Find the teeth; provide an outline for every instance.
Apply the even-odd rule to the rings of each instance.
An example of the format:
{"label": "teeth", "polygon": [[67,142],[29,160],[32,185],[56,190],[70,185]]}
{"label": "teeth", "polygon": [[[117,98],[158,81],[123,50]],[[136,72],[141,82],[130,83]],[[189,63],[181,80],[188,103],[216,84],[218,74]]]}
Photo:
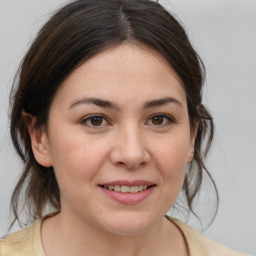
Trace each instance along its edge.
{"label": "teeth", "polygon": [[129,186],[121,186],[121,191],[122,193],[126,193],[130,192],[130,190]]}
{"label": "teeth", "polygon": [[141,186],[131,186],[130,189],[130,193],[136,193],[140,191],[139,188]]}
{"label": "teeth", "polygon": [[114,191],[118,192],[122,191],[121,190],[119,185],[114,185]]}
{"label": "teeth", "polygon": [[104,188],[109,190],[113,190],[117,192],[128,193],[137,193],[147,189],[148,187],[147,185],[131,186],[129,186],[111,185],[110,186],[104,185]]}

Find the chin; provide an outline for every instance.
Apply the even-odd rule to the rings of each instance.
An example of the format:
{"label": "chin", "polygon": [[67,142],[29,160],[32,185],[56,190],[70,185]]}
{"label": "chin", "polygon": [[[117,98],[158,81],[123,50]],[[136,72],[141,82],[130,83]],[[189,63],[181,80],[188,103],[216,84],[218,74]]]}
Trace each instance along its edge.
{"label": "chin", "polygon": [[153,226],[154,221],[151,217],[141,213],[122,213],[120,214],[116,213],[110,218],[105,218],[108,216],[103,217],[102,220],[105,223],[102,223],[102,227],[108,232],[117,235],[137,235],[141,234],[145,232],[151,227]]}

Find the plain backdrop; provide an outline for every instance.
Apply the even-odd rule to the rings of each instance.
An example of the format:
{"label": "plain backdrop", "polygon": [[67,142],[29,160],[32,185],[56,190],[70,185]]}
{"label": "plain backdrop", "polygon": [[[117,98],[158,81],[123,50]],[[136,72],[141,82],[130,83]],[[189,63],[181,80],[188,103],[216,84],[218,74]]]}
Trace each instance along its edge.
{"label": "plain backdrop", "polygon": [[[212,225],[204,234],[230,247],[256,255],[256,117],[256,0],[192,0],[173,0],[171,1],[160,1],[181,20],[185,27],[193,44],[201,56],[206,66],[207,72],[204,101],[211,111],[215,119],[216,129],[216,135],[213,147],[208,162],[209,168],[217,184],[220,195],[220,207],[217,217]],[[66,2],[62,0],[0,0],[0,131],[0,237],[6,233],[9,222],[9,202],[12,190],[22,166],[13,150],[8,132],[8,98],[14,75],[20,61],[33,39],[38,30],[56,8]],[[206,210],[208,204],[204,204]]]}

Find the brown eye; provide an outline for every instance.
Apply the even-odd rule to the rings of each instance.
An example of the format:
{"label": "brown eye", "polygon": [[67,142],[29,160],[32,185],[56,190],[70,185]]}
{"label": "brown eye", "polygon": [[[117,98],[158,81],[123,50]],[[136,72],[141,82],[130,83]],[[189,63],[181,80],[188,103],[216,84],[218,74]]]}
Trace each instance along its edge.
{"label": "brown eye", "polygon": [[91,125],[94,126],[98,126],[102,125],[103,121],[103,118],[101,117],[91,117],[90,120]]}
{"label": "brown eye", "polygon": [[173,120],[169,115],[165,114],[158,114],[153,116],[148,120],[147,124],[149,125],[162,127],[173,124],[174,122]]}
{"label": "brown eye", "polygon": [[155,116],[151,118],[152,122],[152,124],[157,125],[161,125],[162,124],[164,119],[163,118],[162,116]]}
{"label": "brown eye", "polygon": [[87,117],[83,120],[82,119],[82,124],[90,128],[100,128],[105,126],[109,124],[105,117],[100,115],[91,115]]}

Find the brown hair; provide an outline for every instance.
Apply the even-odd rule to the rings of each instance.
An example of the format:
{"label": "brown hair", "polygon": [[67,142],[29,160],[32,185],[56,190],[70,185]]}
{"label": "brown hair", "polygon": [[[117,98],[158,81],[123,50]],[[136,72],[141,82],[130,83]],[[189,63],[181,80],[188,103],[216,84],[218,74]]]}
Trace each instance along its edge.
{"label": "brown hair", "polygon": [[[70,3],[58,10],[39,32],[35,40],[22,61],[13,86],[11,96],[11,137],[16,150],[24,163],[24,169],[12,195],[11,208],[14,215],[14,223],[16,219],[20,224],[20,209],[27,210],[27,216],[31,222],[41,217],[47,205],[60,210],[60,193],[53,169],[44,167],[37,163],[32,152],[30,137],[24,120],[21,115],[22,110],[36,117],[36,129],[46,125],[50,106],[55,93],[70,73],[81,64],[96,54],[110,47],[126,41],[144,44],[160,53],[169,63],[176,72],[183,83],[187,97],[188,112],[192,130],[196,121],[199,125],[195,143],[195,154],[187,172],[183,188],[188,208],[193,212],[193,202],[200,189],[204,171],[209,176],[214,186],[217,195],[216,187],[204,164],[204,159],[210,147],[213,137],[213,119],[202,103],[202,89],[205,73],[203,64],[198,55],[192,47],[184,30],[177,20],[157,2],[146,0],[78,0]],[[22,191],[26,194],[23,204],[21,200]]]}

